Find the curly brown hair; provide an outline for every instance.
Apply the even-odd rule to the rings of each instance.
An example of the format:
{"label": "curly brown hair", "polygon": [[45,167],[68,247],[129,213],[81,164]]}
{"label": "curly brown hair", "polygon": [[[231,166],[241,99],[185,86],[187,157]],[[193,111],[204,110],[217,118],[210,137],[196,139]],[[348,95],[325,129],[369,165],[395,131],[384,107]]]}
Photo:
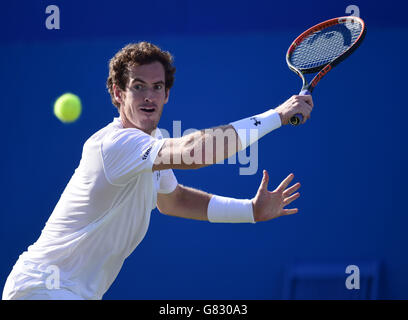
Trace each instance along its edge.
{"label": "curly brown hair", "polygon": [[174,76],[176,69],[173,65],[173,57],[168,51],[163,51],[156,45],[147,42],[131,43],[127,45],[118,52],[115,55],[109,62],[109,75],[106,84],[110,94],[112,102],[119,110],[120,105],[114,97],[113,84],[114,84],[124,91],[129,80],[129,66],[149,64],[158,61],[163,65],[165,72],[165,87],[167,91],[173,86],[174,80]]}

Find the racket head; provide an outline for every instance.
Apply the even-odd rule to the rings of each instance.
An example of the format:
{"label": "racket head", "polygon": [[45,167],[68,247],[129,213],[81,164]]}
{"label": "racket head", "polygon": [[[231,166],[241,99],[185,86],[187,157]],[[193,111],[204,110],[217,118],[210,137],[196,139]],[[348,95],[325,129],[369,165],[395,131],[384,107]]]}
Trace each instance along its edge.
{"label": "racket head", "polygon": [[[297,37],[289,47],[286,56],[288,67],[302,78],[303,84],[302,90],[309,90],[311,93],[317,83],[326,73],[356,50],[363,40],[366,32],[365,22],[360,18],[353,16],[345,16],[328,20],[320,23],[310,28]],[[313,73],[320,72],[313,80],[309,86],[305,79],[304,74]]]}

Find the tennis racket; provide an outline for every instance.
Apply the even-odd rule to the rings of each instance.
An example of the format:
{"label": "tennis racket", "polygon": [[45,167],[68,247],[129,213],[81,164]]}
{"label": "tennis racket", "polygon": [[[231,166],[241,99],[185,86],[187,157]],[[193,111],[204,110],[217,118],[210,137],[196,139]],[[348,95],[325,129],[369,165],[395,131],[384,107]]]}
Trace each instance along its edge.
{"label": "tennis racket", "polygon": [[[303,85],[299,95],[311,95],[318,82],[334,67],[354,52],[363,41],[366,31],[365,23],[361,18],[353,16],[346,16],[328,20],[318,24],[305,31],[293,41],[288,50],[286,56],[288,67],[302,79]],[[303,114],[295,114],[290,120],[291,124],[295,126],[303,122]],[[317,73],[309,83],[306,79],[305,74]]]}

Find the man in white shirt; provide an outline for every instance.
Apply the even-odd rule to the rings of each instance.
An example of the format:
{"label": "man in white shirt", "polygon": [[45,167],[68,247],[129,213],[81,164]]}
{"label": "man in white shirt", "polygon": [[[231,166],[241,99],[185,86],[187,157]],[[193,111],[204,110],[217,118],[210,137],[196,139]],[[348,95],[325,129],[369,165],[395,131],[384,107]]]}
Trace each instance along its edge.
{"label": "man in white shirt", "polygon": [[[278,107],[264,113],[209,130],[202,130],[180,138],[164,139],[157,127],[173,83],[175,70],[171,55],[151,43],[141,42],[126,46],[111,59],[107,84],[113,103],[118,109],[120,116],[90,137],[84,145],[81,161],[64,191],[37,241],[21,254],[6,282],[3,292],[3,299],[101,299],[117,276],[125,260],[143,239],[148,228],[151,211],[157,206],[160,212],[168,215],[213,222],[245,222],[252,223],[269,220],[284,215],[296,213],[297,209],[284,209],[298,197],[299,182],[288,188],[293,178],[291,173],[273,192],[267,191],[268,175],[265,169],[261,184],[254,198],[241,200],[214,195],[178,184],[172,169],[196,169],[218,162],[220,156],[225,159],[248,146],[264,135],[288,122],[294,114],[302,113],[306,122],[313,107],[311,96],[294,96]],[[232,132],[234,143],[227,139],[217,140],[217,135]],[[247,139],[247,131],[257,129],[257,136]]]}

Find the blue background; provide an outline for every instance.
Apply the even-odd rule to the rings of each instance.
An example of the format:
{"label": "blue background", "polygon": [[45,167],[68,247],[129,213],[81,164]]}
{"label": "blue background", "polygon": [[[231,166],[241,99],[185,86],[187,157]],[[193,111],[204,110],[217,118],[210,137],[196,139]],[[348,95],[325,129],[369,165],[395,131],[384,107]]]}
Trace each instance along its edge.
{"label": "blue background", "polygon": [[[281,2],[253,0],[217,1],[79,1],[26,1],[1,3],[0,36],[0,78],[2,118],[0,129],[2,138],[1,167],[0,279],[2,286],[19,255],[38,238],[43,227],[79,162],[83,144],[90,135],[107,124],[117,115],[105,86],[108,70],[108,60],[127,43],[144,40],[153,42],[174,55],[177,69],[175,85],[159,126],[172,132],[173,120],[182,120],[182,130],[193,128],[201,129],[231,122],[275,107],[300,90],[300,79],[287,68],[285,60],[286,50],[295,37],[306,28],[326,19],[346,15],[347,5],[357,5],[368,29],[366,38],[359,50],[320,82],[314,94],[315,107],[311,119],[306,125],[296,128],[285,126],[260,140],[258,173],[248,176],[239,175],[240,165],[217,165],[194,171],[174,171],[180,183],[217,194],[239,198],[252,198],[255,194],[265,168],[270,173],[270,190],[275,188],[291,171],[302,185],[300,199],[295,202],[299,214],[253,225],[213,224],[164,216],[154,209],[146,238],[128,259],[104,299],[283,299],[286,268],[297,261],[320,261],[341,263],[345,266],[378,259],[382,263],[379,299],[408,299],[408,281],[406,185],[407,178],[406,111],[407,34],[406,7],[399,1],[337,1]],[[77,122],[69,125],[61,124],[52,114],[52,105],[56,98],[66,92],[77,93],[82,99],[83,113]],[[52,4],[60,6],[61,30],[47,30],[45,8]]]}

